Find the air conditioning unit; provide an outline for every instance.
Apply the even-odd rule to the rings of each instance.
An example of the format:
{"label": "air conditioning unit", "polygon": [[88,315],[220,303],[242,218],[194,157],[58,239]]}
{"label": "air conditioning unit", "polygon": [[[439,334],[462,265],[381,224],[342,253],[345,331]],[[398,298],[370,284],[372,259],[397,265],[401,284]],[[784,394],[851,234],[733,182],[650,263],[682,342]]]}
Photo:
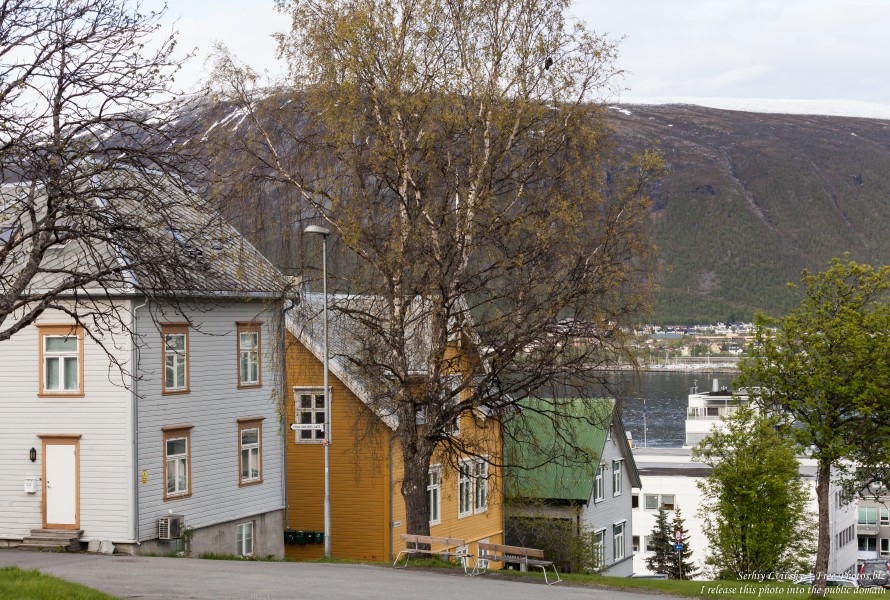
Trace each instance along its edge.
{"label": "air conditioning unit", "polygon": [[184,519],[183,515],[170,515],[166,516],[160,517],[158,524],[158,538],[162,541],[167,541],[181,538],[180,537]]}

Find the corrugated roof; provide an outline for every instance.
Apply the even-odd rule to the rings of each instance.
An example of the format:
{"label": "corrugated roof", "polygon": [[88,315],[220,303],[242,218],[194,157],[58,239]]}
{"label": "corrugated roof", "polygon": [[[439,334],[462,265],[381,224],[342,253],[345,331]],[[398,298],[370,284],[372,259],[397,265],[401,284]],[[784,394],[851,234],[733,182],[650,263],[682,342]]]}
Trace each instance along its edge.
{"label": "corrugated roof", "polygon": [[568,399],[529,399],[520,401],[521,411],[505,421],[505,451],[507,464],[515,465],[508,470],[506,484],[508,497],[515,498],[587,502],[591,496],[596,469],[601,459],[615,407],[615,399],[572,398]]}

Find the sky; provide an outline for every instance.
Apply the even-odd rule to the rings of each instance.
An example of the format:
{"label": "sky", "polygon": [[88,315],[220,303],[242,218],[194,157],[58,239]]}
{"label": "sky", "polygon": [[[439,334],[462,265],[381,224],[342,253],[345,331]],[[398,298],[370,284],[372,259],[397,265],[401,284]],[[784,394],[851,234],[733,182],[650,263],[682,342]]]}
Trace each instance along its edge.
{"label": "sky", "polygon": [[[615,41],[619,49],[618,67],[625,71],[619,102],[653,102],[702,99],[724,100],[724,104],[755,99],[765,104],[779,100],[794,101],[786,106],[842,104],[863,107],[876,104],[890,115],[890,34],[885,30],[890,22],[890,0],[610,0],[575,0],[571,16],[585,21],[591,28]],[[205,60],[215,40],[223,41],[242,61],[273,75],[283,73],[283,67],[274,60],[276,46],[270,35],[288,30],[288,19],[274,9],[274,0],[169,0],[166,24],[177,27],[183,49],[197,47],[198,53],[176,80],[187,89],[206,72]],[[161,0],[146,0],[145,7],[160,6]]]}

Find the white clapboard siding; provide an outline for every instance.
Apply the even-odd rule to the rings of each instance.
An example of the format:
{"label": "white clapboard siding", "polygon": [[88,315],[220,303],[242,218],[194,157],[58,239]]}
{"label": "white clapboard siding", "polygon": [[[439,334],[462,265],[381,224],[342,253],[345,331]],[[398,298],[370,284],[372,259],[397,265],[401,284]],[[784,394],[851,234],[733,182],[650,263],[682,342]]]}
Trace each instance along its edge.
{"label": "white clapboard siding", "polygon": [[[24,493],[24,478],[42,475],[42,443],[37,434],[80,434],[80,523],[84,539],[108,539],[121,542],[133,539],[134,527],[133,494],[132,395],[124,386],[120,370],[111,365],[107,353],[86,335],[84,342],[84,398],[38,398],[39,374],[39,338],[37,327],[28,327],[0,344],[0,499],[0,539],[17,539],[28,535],[30,529],[42,527],[42,480],[35,494]],[[130,337],[118,331],[113,344],[108,336],[107,349],[124,365],[131,359]],[[56,324],[72,322],[66,314],[47,312],[38,322]],[[27,455],[33,446],[38,452],[38,460],[32,464]]]}
{"label": "white clapboard siding", "polygon": [[[162,395],[162,357],[161,334],[149,320],[149,312],[140,313],[140,331],[153,331],[143,337],[139,367],[144,380],[140,381],[138,470],[146,474],[146,482],[139,485],[140,507],[139,539],[145,540],[157,537],[157,520],[171,511],[184,516],[189,526],[198,528],[281,509],[283,505],[281,424],[276,406],[279,356],[272,349],[278,345],[272,324],[281,305],[267,305],[261,302],[243,302],[209,306],[205,309],[187,313],[196,326],[189,330],[189,394]],[[191,424],[191,497],[164,501],[163,427]],[[237,334],[236,323],[262,320],[262,388],[238,389]],[[262,484],[239,487],[239,455],[238,418],[262,416]],[[161,317],[154,317],[162,322],[182,322],[183,318],[172,315]]]}

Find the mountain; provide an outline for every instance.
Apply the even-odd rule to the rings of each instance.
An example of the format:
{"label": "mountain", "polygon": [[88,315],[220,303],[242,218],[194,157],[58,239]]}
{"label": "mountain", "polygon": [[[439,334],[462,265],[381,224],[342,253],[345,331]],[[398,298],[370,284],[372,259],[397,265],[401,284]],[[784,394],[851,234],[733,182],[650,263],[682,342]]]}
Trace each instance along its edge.
{"label": "mountain", "polygon": [[799,280],[801,269],[822,270],[832,258],[848,253],[853,260],[886,265],[890,260],[890,120],[811,115],[770,114],[721,110],[689,105],[623,105],[610,112],[619,145],[629,151],[657,145],[664,154],[669,174],[651,192],[654,201],[653,218],[663,269],[653,319],[661,324],[747,320],[757,311],[780,315],[797,304],[796,295],[785,283]]}
{"label": "mountain", "polygon": [[[786,283],[799,281],[802,269],[823,270],[832,258],[848,254],[852,259],[877,265],[890,262],[890,120],[797,114],[757,113],[689,105],[622,105],[608,111],[615,137],[622,153],[658,146],[664,155],[668,173],[650,192],[654,202],[652,216],[662,269],[652,321],[675,324],[750,320],[757,310],[779,316],[797,304],[796,294]],[[277,264],[297,273],[305,266],[299,226],[291,224],[306,215],[293,214],[294,203],[283,187],[268,181],[261,186],[247,184],[236,192],[245,201],[232,211],[236,224]],[[243,113],[227,105],[197,105],[182,122],[216,142],[235,141],[250,134]],[[300,129],[292,101],[270,95],[266,114],[282,127]],[[237,152],[216,154],[217,170],[238,173]],[[781,102],[770,109],[800,109],[797,105]]]}

